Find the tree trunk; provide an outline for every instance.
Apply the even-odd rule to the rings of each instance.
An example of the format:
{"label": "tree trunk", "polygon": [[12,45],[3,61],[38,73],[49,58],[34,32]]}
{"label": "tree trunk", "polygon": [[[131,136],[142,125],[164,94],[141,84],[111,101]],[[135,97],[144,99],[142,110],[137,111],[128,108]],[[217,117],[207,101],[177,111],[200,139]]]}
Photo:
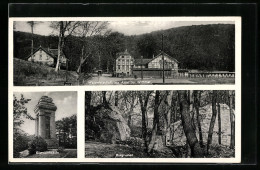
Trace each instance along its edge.
{"label": "tree trunk", "polygon": [[210,145],[212,142],[212,137],[215,123],[217,111],[216,108],[216,103],[217,93],[214,89],[213,91],[212,98],[212,115],[210,125],[208,134],[207,147],[207,154],[209,153],[209,149]]}
{"label": "tree trunk", "polygon": [[195,90],[194,93],[194,105],[196,112],[197,119],[197,123],[199,134],[199,142],[202,149],[203,147],[203,138],[201,124],[201,120],[199,108],[200,104],[200,95],[201,95],[200,91]]}
{"label": "tree trunk", "polygon": [[220,102],[219,96],[220,97],[219,95],[218,98],[217,104],[218,112],[218,142],[220,146],[221,144],[221,117]]}
{"label": "tree trunk", "polygon": [[115,91],[115,106],[118,106],[118,91]]}
{"label": "tree trunk", "polygon": [[153,123],[152,135],[151,140],[148,147],[148,153],[151,153],[155,144],[156,140],[156,136],[158,135],[158,131],[160,131],[159,122],[159,113],[158,111],[160,103],[159,102],[160,93],[157,89],[156,93],[155,98],[154,114]]}
{"label": "tree trunk", "polygon": [[85,94],[85,99],[86,111],[86,115],[87,115],[91,114],[90,108],[91,104],[91,91],[86,91]]}
{"label": "tree trunk", "polygon": [[198,157],[203,157],[203,153],[201,148],[200,147],[197,139],[196,134],[193,128],[191,123],[191,119],[189,111],[189,105],[187,101],[187,95],[186,91],[178,91],[178,95],[180,104],[180,110],[182,122],[183,127],[185,135],[186,135],[187,141],[190,147],[191,151],[191,157],[195,157],[200,158]]}
{"label": "tree trunk", "polygon": [[31,57],[33,62],[34,58],[33,53],[34,51],[34,45],[33,36],[34,34],[33,29],[34,25],[34,21],[30,21],[32,22],[31,25]]}
{"label": "tree trunk", "polygon": [[55,71],[57,72],[59,68],[59,66],[60,62],[59,64],[62,49],[62,45],[63,43],[62,42],[64,37],[64,33],[63,28],[64,30],[63,21],[60,21],[59,24],[60,28],[59,31],[59,35],[58,50],[58,54],[57,58]]}
{"label": "tree trunk", "polygon": [[106,91],[102,91],[102,96],[103,100],[101,101],[103,101],[103,105],[107,105],[108,104],[106,98]]}
{"label": "tree trunk", "polygon": [[[143,98],[141,92],[139,92],[139,100],[141,108],[142,116],[142,137],[144,141],[145,148],[145,152],[148,153],[147,135],[146,117],[146,113],[147,105],[149,97],[149,95],[147,94],[143,94],[144,96]],[[143,100],[144,97],[144,102]]]}
{"label": "tree trunk", "polygon": [[233,98],[232,91],[229,91],[229,103],[230,115],[231,131],[231,135],[230,148],[233,149],[234,149],[235,145],[235,120],[233,111],[232,107],[233,109],[232,105],[233,107]]}

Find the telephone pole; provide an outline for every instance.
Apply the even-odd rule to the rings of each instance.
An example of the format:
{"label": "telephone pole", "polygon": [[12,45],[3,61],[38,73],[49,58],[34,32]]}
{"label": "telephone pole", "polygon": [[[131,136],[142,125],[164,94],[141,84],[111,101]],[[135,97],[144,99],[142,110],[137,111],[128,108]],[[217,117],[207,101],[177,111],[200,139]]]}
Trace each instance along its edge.
{"label": "telephone pole", "polygon": [[143,56],[141,56],[141,78],[143,81]]}
{"label": "telephone pole", "polygon": [[164,68],[164,60],[163,47],[163,33],[162,35],[162,53],[163,67],[163,85],[165,83],[165,79]]}

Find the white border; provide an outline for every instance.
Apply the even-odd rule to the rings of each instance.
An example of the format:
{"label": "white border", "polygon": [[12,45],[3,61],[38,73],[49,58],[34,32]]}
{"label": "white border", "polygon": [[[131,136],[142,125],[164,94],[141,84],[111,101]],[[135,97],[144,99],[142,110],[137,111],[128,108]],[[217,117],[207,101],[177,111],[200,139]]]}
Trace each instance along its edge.
{"label": "white border", "polygon": [[[241,163],[241,17],[226,17],[65,17],[56,17],[32,18],[28,17],[24,18],[9,18],[9,40],[8,42],[9,46],[8,50],[9,54],[9,62],[8,69],[9,73],[8,80],[8,110],[9,108],[8,118],[9,128],[8,126],[9,134],[8,138],[9,142],[9,163],[36,162],[83,162],[87,163],[92,162],[126,162],[131,163],[135,162],[144,163]],[[68,21],[151,21],[155,20],[166,21],[234,21],[235,23],[235,85],[158,85],[101,85],[95,86],[91,85],[87,86],[58,86],[53,87],[49,86],[29,87],[13,86],[13,21],[60,21]],[[128,90],[235,90],[235,107],[236,112],[235,119],[235,158],[85,158],[85,132],[84,128],[85,124],[84,119],[84,103],[85,98],[84,95],[86,90],[93,91],[97,91]],[[13,92],[42,92],[44,91],[77,91],[78,101],[77,113],[78,117],[77,122],[77,132],[78,142],[77,148],[78,158],[13,158],[13,111]]]}

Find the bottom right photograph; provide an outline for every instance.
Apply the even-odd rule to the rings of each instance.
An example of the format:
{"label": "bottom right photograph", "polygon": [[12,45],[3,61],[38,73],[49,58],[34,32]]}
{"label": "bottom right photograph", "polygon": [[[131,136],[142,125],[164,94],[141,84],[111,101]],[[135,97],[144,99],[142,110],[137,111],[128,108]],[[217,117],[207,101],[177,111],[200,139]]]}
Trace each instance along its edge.
{"label": "bottom right photograph", "polygon": [[154,90],[150,91],[85,91],[85,157],[88,158],[235,158],[235,116],[236,112],[235,107],[235,90],[230,90]]}

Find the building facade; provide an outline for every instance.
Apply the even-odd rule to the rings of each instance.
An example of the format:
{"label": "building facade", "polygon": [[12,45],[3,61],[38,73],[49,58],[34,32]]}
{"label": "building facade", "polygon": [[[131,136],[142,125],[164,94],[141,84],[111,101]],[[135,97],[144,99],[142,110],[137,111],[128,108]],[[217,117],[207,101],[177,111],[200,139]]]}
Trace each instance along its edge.
{"label": "building facade", "polygon": [[119,76],[131,76],[132,74],[132,72],[134,64],[134,59],[131,55],[126,49],[124,52],[117,53],[116,64],[116,74],[117,78]]}
{"label": "building facade", "polygon": [[[163,75],[163,62],[164,64],[164,74],[166,78],[174,77],[178,72],[178,61],[170,56],[164,52],[161,52],[156,56],[151,59],[137,59],[135,60],[135,64],[133,70],[133,74],[137,76],[137,77],[141,77],[143,74],[143,77],[162,77]],[[163,60],[164,58],[164,62]]]}
{"label": "building facade", "polygon": [[[27,58],[28,61],[39,63],[53,67],[55,67],[57,62],[58,53],[58,49],[46,49],[40,46],[39,48],[35,50],[33,54],[30,54]],[[67,59],[63,53],[64,52],[61,52],[60,61],[60,63],[62,67],[66,66]]]}

